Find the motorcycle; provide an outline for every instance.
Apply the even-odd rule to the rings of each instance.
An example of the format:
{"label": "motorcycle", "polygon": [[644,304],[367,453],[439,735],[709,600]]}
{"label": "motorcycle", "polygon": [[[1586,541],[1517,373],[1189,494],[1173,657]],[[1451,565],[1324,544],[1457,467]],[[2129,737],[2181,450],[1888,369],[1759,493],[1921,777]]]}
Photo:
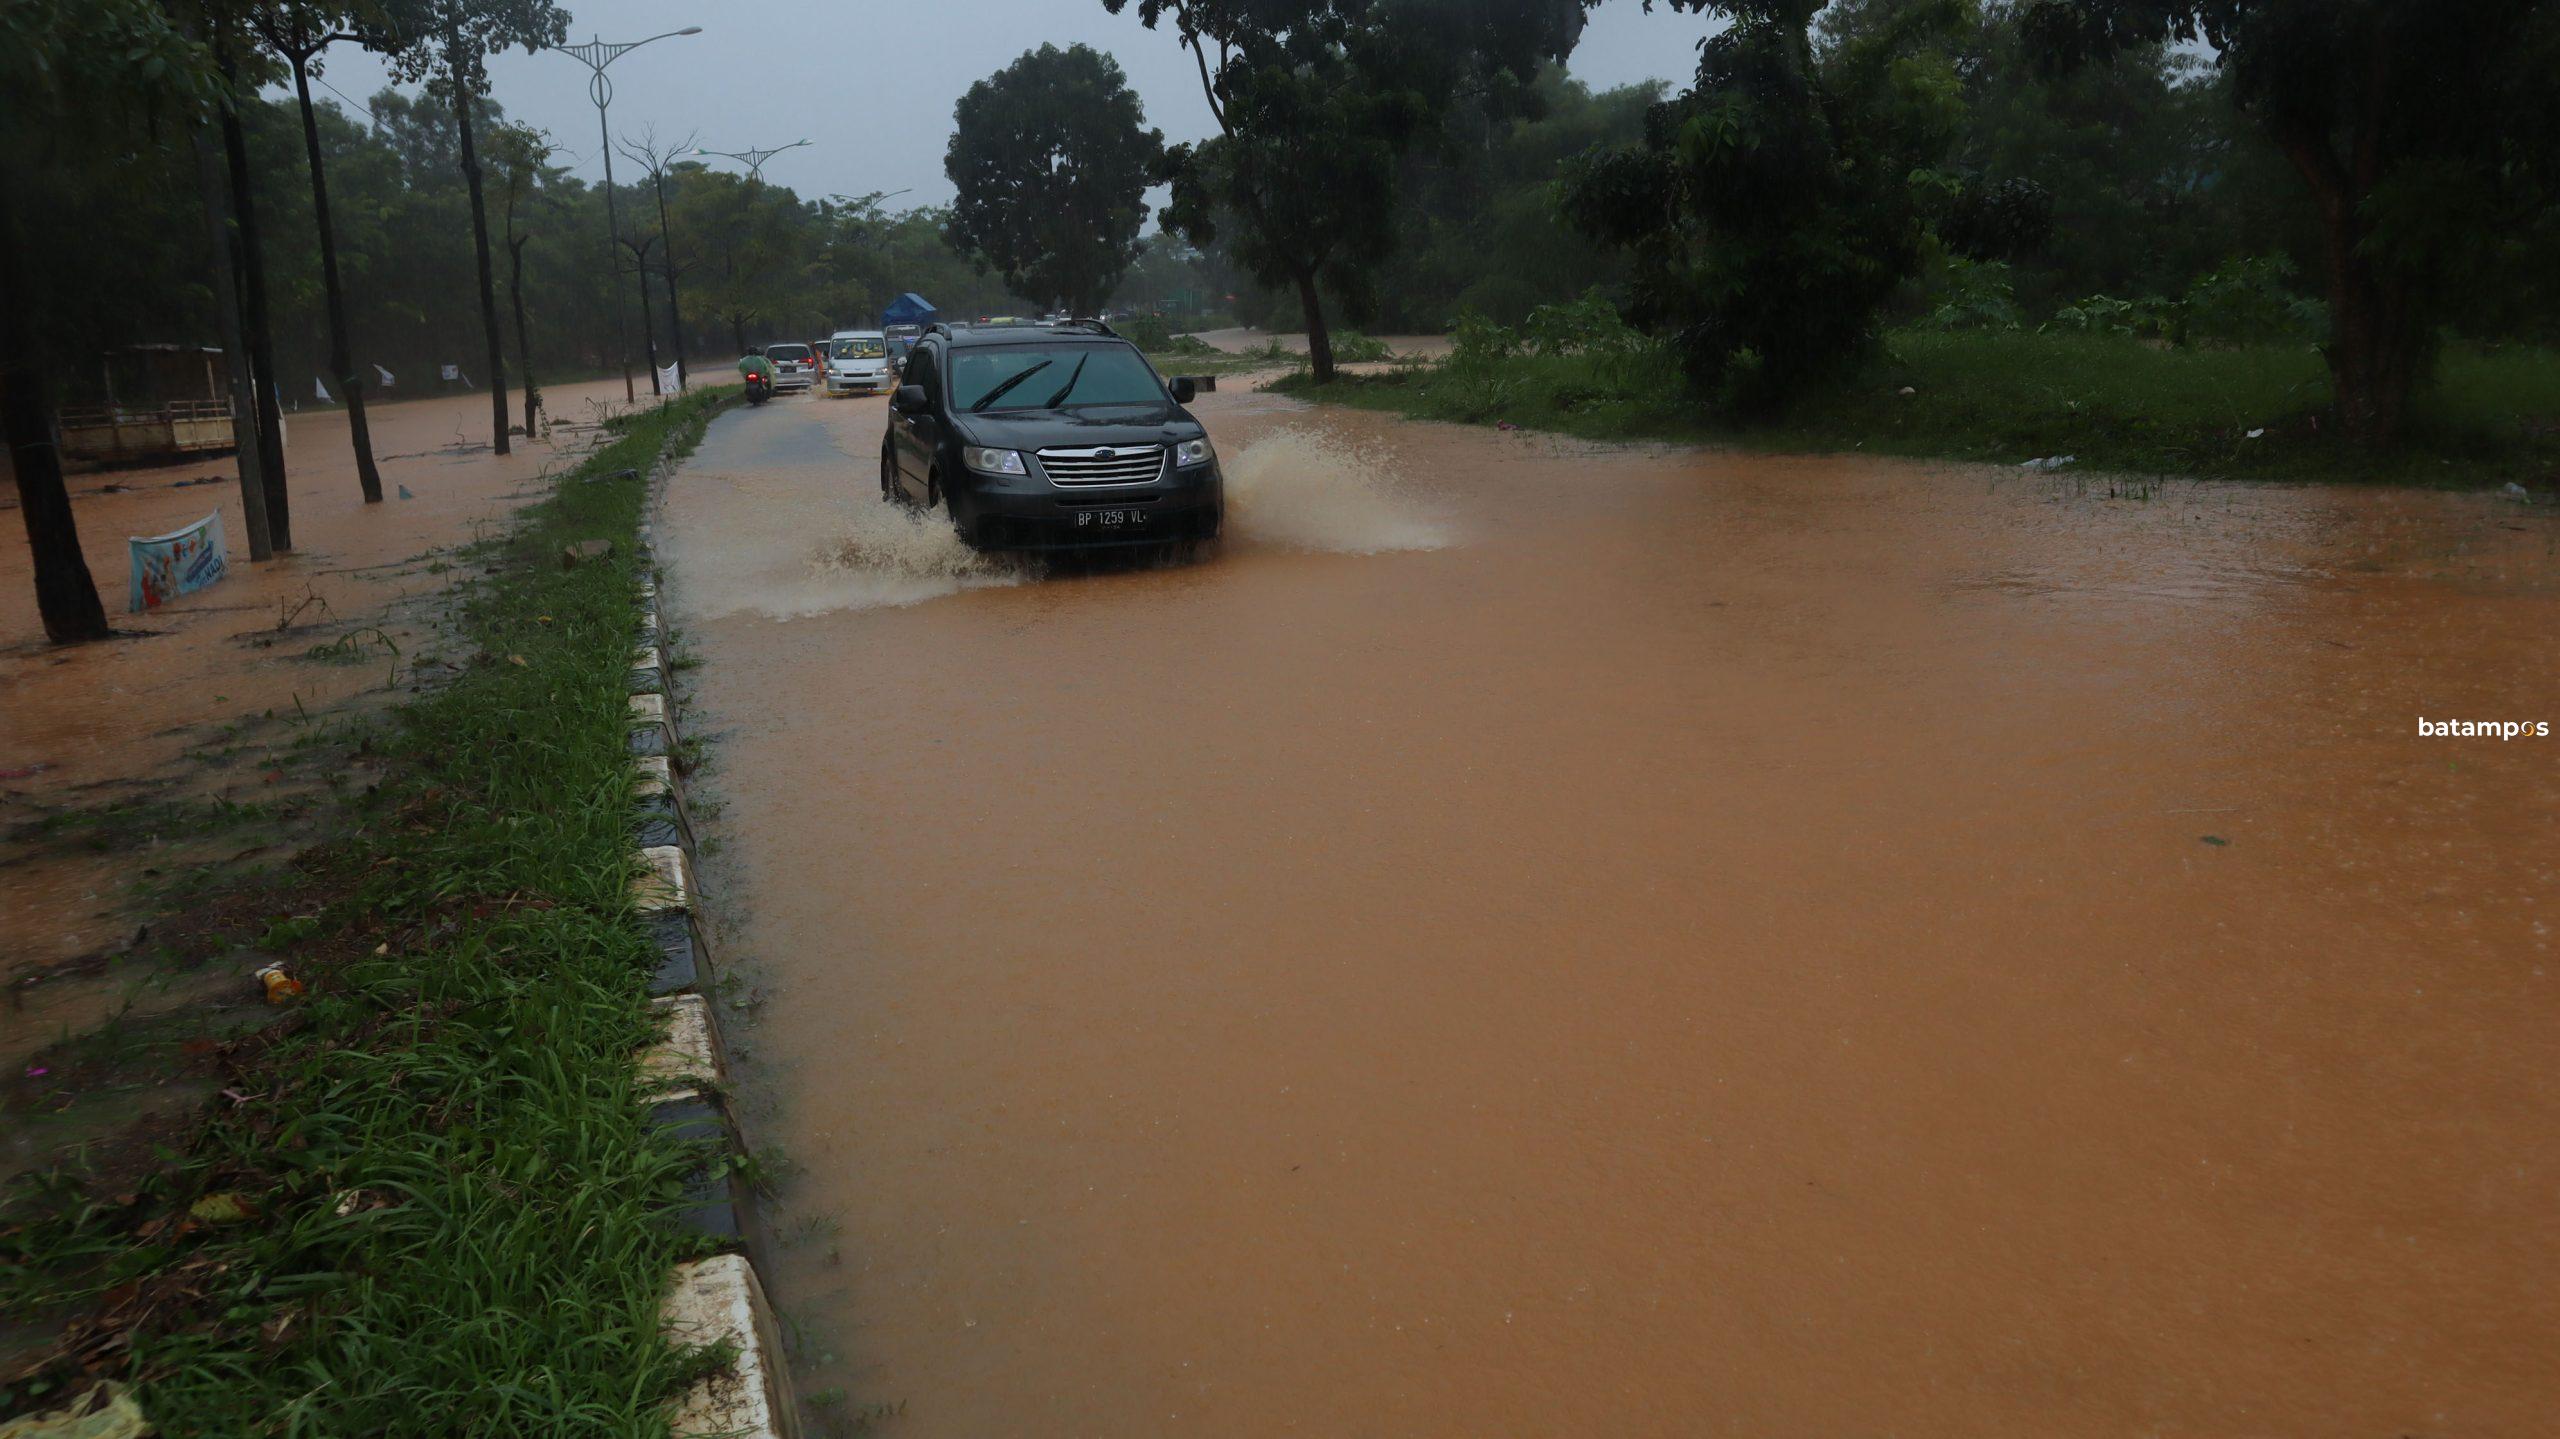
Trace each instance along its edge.
{"label": "motorcycle", "polygon": [[761,375],[751,374],[746,377],[745,384],[746,398],[751,405],[761,406],[770,396],[770,385]]}

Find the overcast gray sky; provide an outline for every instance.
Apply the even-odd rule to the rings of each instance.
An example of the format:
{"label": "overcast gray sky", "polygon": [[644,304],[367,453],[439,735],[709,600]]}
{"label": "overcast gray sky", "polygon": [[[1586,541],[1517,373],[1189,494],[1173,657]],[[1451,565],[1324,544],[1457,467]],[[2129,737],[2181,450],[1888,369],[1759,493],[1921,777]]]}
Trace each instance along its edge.
{"label": "overcast gray sky", "polygon": [[[776,147],[805,137],[814,143],[768,162],[765,176],[808,197],[912,190],[892,206],[947,202],[952,191],[940,168],[954,104],[966,87],[1042,42],[1089,44],[1116,56],[1144,103],[1149,123],[1175,141],[1198,138],[1212,126],[1192,62],[1168,30],[1148,31],[1131,15],[1112,17],[1098,0],[688,0],[590,0],[572,6],[571,40],[631,40],[696,24],[704,34],[661,40],[614,61],[611,121],[617,139],[654,124],[663,142],[698,130],[703,148],[731,151]],[[1595,13],[1570,69],[1597,88],[1657,78],[1683,83],[1695,72],[1695,46],[1710,22],[1659,8],[1648,16],[1637,0],[1608,0]],[[546,130],[590,180],[599,176],[596,114],[587,96],[587,70],[566,56],[516,52],[492,61],[494,93],[511,116]],[[345,46],[331,56],[324,80],[359,102],[381,88],[385,74],[372,57]]]}

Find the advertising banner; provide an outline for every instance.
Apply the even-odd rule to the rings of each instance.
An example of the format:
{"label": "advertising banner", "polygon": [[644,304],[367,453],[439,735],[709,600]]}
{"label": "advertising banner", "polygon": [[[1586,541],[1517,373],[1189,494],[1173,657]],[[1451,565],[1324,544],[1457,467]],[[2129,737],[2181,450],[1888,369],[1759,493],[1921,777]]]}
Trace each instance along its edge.
{"label": "advertising banner", "polygon": [[219,508],[204,518],[178,530],[156,537],[128,537],[130,561],[129,610],[138,614],[215,583],[227,573],[227,558]]}

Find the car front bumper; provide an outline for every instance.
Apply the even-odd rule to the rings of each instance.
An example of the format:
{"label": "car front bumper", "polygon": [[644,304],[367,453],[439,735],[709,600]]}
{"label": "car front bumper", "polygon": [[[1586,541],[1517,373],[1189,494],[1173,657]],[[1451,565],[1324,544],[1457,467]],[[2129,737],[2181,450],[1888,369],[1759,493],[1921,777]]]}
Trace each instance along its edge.
{"label": "car front bumper", "polygon": [[1057,487],[1038,477],[995,477],[975,474],[952,496],[959,526],[970,544],[987,549],[1022,550],[1082,549],[1212,539],[1220,532],[1223,515],[1223,479],[1215,461],[1179,471],[1147,485],[1086,490]]}
{"label": "car front bumper", "polygon": [[831,371],[826,375],[826,387],[831,392],[853,393],[858,392],[875,392],[889,388],[892,382],[890,376],[884,371],[879,372],[843,374]]}

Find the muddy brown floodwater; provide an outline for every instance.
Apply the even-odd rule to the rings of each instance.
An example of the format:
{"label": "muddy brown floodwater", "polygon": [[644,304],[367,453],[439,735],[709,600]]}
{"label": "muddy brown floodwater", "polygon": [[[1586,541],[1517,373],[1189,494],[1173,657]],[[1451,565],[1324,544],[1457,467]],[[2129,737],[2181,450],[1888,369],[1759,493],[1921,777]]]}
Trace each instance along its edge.
{"label": "muddy brown floodwater", "polygon": [[2138,501],[2073,475],[1593,446],[1328,411],[1236,392],[1203,403],[1235,490],[1225,552],[1198,566],[1033,573],[971,558],[876,502],[877,401],[795,400],[722,418],[667,500],[670,602],[699,656],[697,726],[714,732],[725,948],[760,1001],[739,1030],[753,1135],[788,1152],[775,1290],[804,1333],[802,1387],[897,1407],[908,1435],[2539,1435],[2560,1409],[2560,1006],[2555,997],[2560,740],[2420,739],[2419,717],[2560,721],[2560,538],[2548,514],[2483,497],[2340,489],[2170,486]]}

